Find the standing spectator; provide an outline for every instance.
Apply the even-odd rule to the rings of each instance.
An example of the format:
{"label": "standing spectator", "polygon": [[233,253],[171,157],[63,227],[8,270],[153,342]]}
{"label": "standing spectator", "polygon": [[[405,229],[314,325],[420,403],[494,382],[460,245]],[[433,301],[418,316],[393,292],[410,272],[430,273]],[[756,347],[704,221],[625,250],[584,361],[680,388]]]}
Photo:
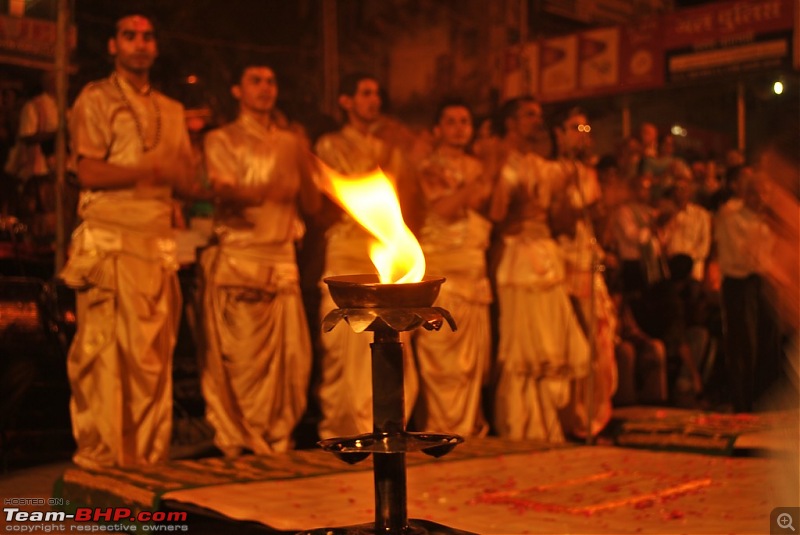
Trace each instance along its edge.
{"label": "standing spectator", "polygon": [[740,168],[730,168],[730,174],[726,170],[726,182],[724,185],[718,174],[718,164],[713,160],[709,160],[701,165],[697,165],[693,170],[694,180],[697,187],[696,193],[697,203],[710,212],[715,213],[725,202],[730,196],[730,192],[728,188],[730,181],[730,175],[736,173],[735,169],[742,169]]}
{"label": "standing spectator", "polygon": [[658,129],[655,124],[649,122],[645,122],[640,125],[639,132],[639,140],[641,144],[641,160],[635,176],[644,174],[650,177],[651,183],[650,188],[651,200],[656,198],[661,189],[660,184],[660,176],[664,170],[659,159],[659,134]]}
{"label": "standing spectator", "polygon": [[726,171],[729,169],[745,165],[746,161],[744,156],[740,150],[736,149],[731,149],[726,152],[725,157],[725,167]]}
{"label": "standing spectator", "polygon": [[643,148],[640,140],[635,137],[624,138],[618,148],[617,155],[620,175],[624,180],[629,181],[639,175],[643,157]]}
{"label": "standing spectator", "polygon": [[499,140],[493,130],[493,125],[490,117],[480,119],[476,122],[475,127],[476,134],[472,143],[472,153],[478,158],[482,160],[489,157],[489,153],[497,144]]}
{"label": "standing spectator", "polygon": [[14,147],[18,127],[20,111],[19,102],[15,88],[5,87],[0,90],[0,163],[3,167],[0,173],[0,208],[0,216],[17,215],[18,182],[12,171],[18,165],[9,161],[9,155]]}
{"label": "standing spectator", "polygon": [[52,72],[48,71],[42,74],[40,92],[24,104],[21,111],[16,141],[10,152],[5,171],[18,181],[18,189],[20,193],[19,212],[22,219],[29,227],[35,237],[53,237],[55,233],[55,163],[54,159],[55,147],[55,137],[59,120],[55,97],[55,78]]}
{"label": "standing spectator", "polygon": [[172,356],[180,314],[180,301],[175,242],[171,237],[172,187],[191,192],[195,175],[182,106],[152,88],[149,73],[158,52],[153,21],[137,11],[118,18],[107,48],[115,63],[110,77],[86,85],[74,105],[70,131],[81,190],[80,212],[83,222],[73,235],[69,261],[60,276],[77,291],[77,331],[66,362],[72,391],[71,408],[73,431],[77,444],[74,463],[86,467],[156,463],[167,460],[172,430]]}
{"label": "standing spectator", "polygon": [[304,227],[298,212],[298,205],[308,213],[318,209],[319,193],[313,183],[304,142],[294,134],[277,126],[273,117],[279,87],[272,68],[260,63],[246,63],[231,91],[240,104],[237,120],[206,135],[205,152],[210,182],[218,202],[215,228],[216,244],[204,251],[201,261],[204,276],[203,323],[206,336],[206,348],[201,374],[207,419],[215,430],[214,444],[228,457],[235,457],[247,450],[261,455],[286,450],[292,446],[292,432],[305,410],[311,365],[311,344],[301,296],[294,244],[303,237]]}
{"label": "standing spectator", "polygon": [[595,229],[599,243],[609,253],[614,253],[612,268],[616,270],[618,262],[613,242],[612,225],[614,217],[619,207],[629,200],[630,194],[629,182],[622,177],[616,157],[610,154],[601,157],[595,167],[602,194],[598,200],[596,211]]}
{"label": "standing spectator", "polygon": [[639,141],[641,142],[643,158],[657,158],[659,150],[658,135],[658,129],[655,124],[648,122],[644,122],[640,124],[639,133]]}
{"label": "standing spectator", "polygon": [[19,97],[19,93],[15,87],[3,87],[0,91],[0,139],[3,145],[0,154],[0,161],[5,165],[8,154],[8,150],[14,143],[19,127],[19,121],[21,113],[22,103]]}
{"label": "standing spectator", "polygon": [[775,236],[762,217],[768,185],[761,179],[754,176],[748,178],[743,185],[743,200],[732,199],[722,207],[715,220],[715,240],[717,245],[719,265],[723,277],[721,295],[723,326],[724,350],[731,380],[734,409],[738,412],[753,410],[756,399],[766,386],[764,378],[777,364],[777,349],[772,312],[767,298],[763,273],[768,267],[768,260],[773,254]]}

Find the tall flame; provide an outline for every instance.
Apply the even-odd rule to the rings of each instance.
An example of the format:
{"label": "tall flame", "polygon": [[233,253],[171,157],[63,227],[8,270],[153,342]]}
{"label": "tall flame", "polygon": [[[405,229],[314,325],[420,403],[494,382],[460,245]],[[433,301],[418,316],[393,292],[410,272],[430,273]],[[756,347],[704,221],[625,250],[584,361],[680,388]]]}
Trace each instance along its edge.
{"label": "tall flame", "polygon": [[348,213],[376,239],[370,249],[370,258],[377,269],[381,283],[409,283],[421,281],[425,273],[425,259],[418,241],[403,220],[397,193],[390,179],[379,169],[367,174],[354,176],[344,176],[318,162],[323,171],[325,182],[323,186]]}

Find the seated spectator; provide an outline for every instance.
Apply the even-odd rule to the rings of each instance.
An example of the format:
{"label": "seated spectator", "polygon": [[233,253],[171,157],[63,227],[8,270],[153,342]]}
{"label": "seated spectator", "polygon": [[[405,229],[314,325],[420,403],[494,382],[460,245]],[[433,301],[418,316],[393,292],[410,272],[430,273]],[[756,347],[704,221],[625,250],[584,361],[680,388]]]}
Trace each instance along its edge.
{"label": "seated spectator", "polygon": [[[699,371],[698,362],[703,360],[708,333],[700,330],[704,325],[703,316],[705,308],[702,284],[691,278],[692,258],[686,255],[676,255],[669,260],[670,277],[659,282],[647,289],[642,298],[632,303],[635,316],[644,331],[650,336],[661,340],[664,344],[667,356],[668,382],[672,399],[678,397],[685,398],[690,393],[699,400],[703,393],[703,381]],[[676,382],[680,376],[682,381]]]}
{"label": "seated spectator", "polygon": [[615,348],[615,353],[618,370],[618,386],[613,401],[614,406],[621,406],[641,404],[663,404],[668,400],[666,357],[665,347],[661,341],[647,335],[638,325],[630,308],[622,298],[620,293],[613,296],[619,314],[618,327],[618,336]]}
{"label": "seated spectator", "polygon": [[[700,376],[702,383],[703,392],[705,392],[706,372],[713,363],[709,354],[711,346],[710,341],[709,316],[712,303],[705,286],[693,276],[693,261],[688,255],[678,254],[671,257],[669,263],[671,274],[671,280],[683,307],[684,327],[684,339],[689,349],[691,360]],[[692,392],[694,384],[694,371],[691,363],[682,362],[675,381],[675,395],[680,395]]]}

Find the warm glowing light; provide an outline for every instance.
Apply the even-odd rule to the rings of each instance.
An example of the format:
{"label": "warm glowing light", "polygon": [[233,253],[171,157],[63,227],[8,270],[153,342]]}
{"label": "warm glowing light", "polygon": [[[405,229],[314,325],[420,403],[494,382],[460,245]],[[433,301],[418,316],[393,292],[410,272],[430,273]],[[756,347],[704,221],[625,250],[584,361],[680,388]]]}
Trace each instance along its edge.
{"label": "warm glowing light", "polygon": [[782,83],[783,82],[777,81],[773,83],[773,92],[777,95],[779,95],[783,93],[784,87]]}
{"label": "warm glowing light", "polygon": [[672,135],[677,136],[686,137],[688,133],[688,131],[679,125],[676,124],[671,127],[670,131]]}
{"label": "warm glowing light", "polygon": [[587,124],[578,124],[577,128],[579,132],[587,133],[591,132],[591,126]]}
{"label": "warm glowing light", "polygon": [[425,273],[425,259],[420,245],[403,220],[397,193],[391,181],[380,169],[368,174],[357,176],[343,176],[319,162],[326,182],[322,185],[344,209],[377,240],[370,248],[370,258],[377,269],[381,283],[409,283],[421,281]]}
{"label": "warm glowing light", "polygon": [[193,74],[186,77],[186,83],[192,85],[197,83],[199,79],[198,78],[196,75]]}
{"label": "warm glowing light", "polygon": [[23,17],[25,14],[25,0],[11,0],[8,4],[8,15],[16,17]]}

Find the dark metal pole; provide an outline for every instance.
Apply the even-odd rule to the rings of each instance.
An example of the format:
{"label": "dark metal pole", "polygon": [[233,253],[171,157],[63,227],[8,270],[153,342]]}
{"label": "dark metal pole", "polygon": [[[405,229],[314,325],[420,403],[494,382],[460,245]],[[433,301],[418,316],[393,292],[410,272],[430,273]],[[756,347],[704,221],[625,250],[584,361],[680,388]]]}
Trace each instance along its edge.
{"label": "dark metal pole", "polygon": [[[403,346],[399,339],[399,332],[389,329],[379,329],[374,332],[374,341],[371,345],[372,358],[373,427],[377,439],[390,443],[392,438],[400,437],[405,428],[403,374]],[[408,531],[405,453],[377,453],[373,454],[374,470],[375,500],[375,533],[399,534]]]}
{"label": "dark metal pole", "polygon": [[746,146],[746,89],[743,81],[739,80],[737,84],[737,147],[744,155]]}
{"label": "dark metal pole", "polygon": [[68,79],[67,72],[69,57],[69,48],[68,37],[70,13],[69,0],[58,0],[56,44],[54,67],[56,82],[56,99],[58,114],[58,123],[56,137],[56,233],[55,256],[55,276],[59,273],[65,261],[66,240],[65,217],[65,184],[67,152],[66,147],[66,124],[67,90]]}

